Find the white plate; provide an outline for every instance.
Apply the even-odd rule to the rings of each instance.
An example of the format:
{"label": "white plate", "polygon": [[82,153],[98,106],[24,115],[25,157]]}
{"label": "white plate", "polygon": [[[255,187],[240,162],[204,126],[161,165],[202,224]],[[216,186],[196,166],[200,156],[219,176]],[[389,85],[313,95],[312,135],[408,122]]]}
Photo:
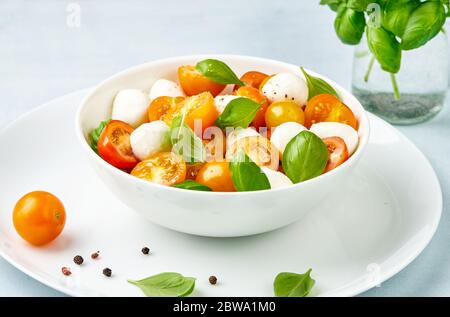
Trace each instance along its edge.
{"label": "white plate", "polygon": [[[394,128],[380,119],[370,115],[372,132],[367,151],[347,185],[340,188],[302,221],[274,232],[243,238],[205,238],[178,233],[152,224],[130,211],[105,189],[88,165],[76,144],[73,121],[77,106],[86,92],[79,92],[57,99],[19,119],[0,133],[0,187],[0,254],[12,264],[27,274],[51,287],[70,295],[87,296],[99,295],[110,296],[116,295],[127,296],[141,295],[140,290],[127,283],[125,279],[136,279],[166,271],[174,271],[198,278],[194,296],[273,296],[272,283],[277,273],[282,271],[303,272],[312,267],[316,284],[312,296],[349,296],[358,294],[382,282],[398,272],[413,260],[429,242],[437,228],[442,208],[442,195],[439,183],[431,166],[420,151]],[[68,215],[66,227],[63,233],[55,242],[44,248],[35,248],[24,242],[13,229],[11,215],[15,202],[24,194],[33,190],[46,190],[55,194],[64,202]],[[84,255],[85,263],[79,268],[71,260],[75,254]],[[70,266],[74,274],[69,278],[61,275],[61,266]],[[106,278],[100,273],[105,266],[113,269],[113,278]],[[215,286],[208,285],[208,278],[212,273],[218,277],[219,283]],[[140,248],[148,245],[153,253],[148,256],[141,255]],[[102,251],[99,260],[91,260],[89,255],[96,250]]]}

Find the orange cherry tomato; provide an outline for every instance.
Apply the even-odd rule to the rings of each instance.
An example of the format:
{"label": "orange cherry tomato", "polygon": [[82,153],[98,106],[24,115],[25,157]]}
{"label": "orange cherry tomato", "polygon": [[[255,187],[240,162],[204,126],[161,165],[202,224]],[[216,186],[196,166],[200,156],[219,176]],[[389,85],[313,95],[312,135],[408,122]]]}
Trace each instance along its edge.
{"label": "orange cherry tomato", "polygon": [[195,131],[195,127],[194,126],[195,120],[200,120],[197,122],[201,122],[202,131],[203,130],[213,125],[219,114],[215,106],[214,99],[210,92],[206,92],[193,96],[189,97],[180,102],[176,104],[176,107],[171,110],[161,117],[161,120],[165,121],[170,127],[173,119],[185,113],[185,122],[189,127]]}
{"label": "orange cherry tomato", "polygon": [[65,209],[62,203],[57,197],[50,193],[42,191],[35,191],[27,194],[20,199],[16,204],[13,213],[13,223],[16,230],[22,238],[31,244],[39,246],[49,243],[59,236],[65,226],[66,214]]}
{"label": "orange cherry tomato", "polygon": [[230,161],[232,157],[236,154],[239,149],[242,149],[251,160],[259,166],[266,167],[276,170],[278,169],[280,156],[279,150],[274,147],[268,139],[260,135],[256,136],[251,136],[240,139],[231,144],[231,148],[227,151],[226,156],[227,160]]}
{"label": "orange cherry tomato", "polygon": [[186,164],[183,160],[182,157],[172,152],[160,152],[141,162],[131,171],[131,175],[158,184],[170,186],[184,181],[186,177]]}
{"label": "orange cherry tomato", "polygon": [[325,169],[325,173],[337,167],[343,163],[347,160],[349,156],[348,152],[347,147],[343,139],[339,137],[329,137],[322,140],[327,145],[329,153],[329,158]]}
{"label": "orange cherry tomato", "polygon": [[[245,83],[246,86],[252,87],[258,89],[263,81],[268,77],[268,75],[264,73],[256,71],[250,71],[245,73],[245,74],[241,76],[240,80]],[[239,85],[235,85],[233,90],[237,90],[240,86]]]}
{"label": "orange cherry tomato", "polygon": [[151,102],[151,103],[148,109],[148,116],[149,122],[155,121],[158,120],[168,112],[172,109],[176,108],[178,103],[179,103],[185,99],[185,98],[180,96],[178,97],[161,96],[156,98]]}
{"label": "orange cherry tomato", "polygon": [[229,162],[207,162],[202,168],[199,172],[196,179],[197,182],[206,186],[210,188],[214,191],[223,192],[231,192],[236,191],[231,177],[231,173],[229,169]]}
{"label": "orange cherry tomato", "polygon": [[312,124],[320,122],[338,122],[350,125],[352,127],[357,130],[357,121],[352,111],[336,97],[330,94],[321,94],[316,96],[309,100],[305,109],[305,119],[306,127],[310,128]]}
{"label": "orange cherry tomato", "polygon": [[188,65],[186,66],[182,66],[178,68],[178,78],[181,86],[187,96],[191,96],[199,94],[203,92],[210,92],[214,96],[218,95],[226,86],[213,81],[209,79],[201,73],[193,66]]}
{"label": "orange cherry tomato", "polygon": [[238,96],[242,97],[246,97],[262,105],[256,114],[251,124],[251,125],[257,129],[266,125],[265,119],[265,115],[266,111],[269,106],[269,102],[267,98],[257,89],[249,86],[245,86],[237,89],[235,93]]}
{"label": "orange cherry tomato", "polygon": [[103,130],[98,141],[98,150],[99,154],[105,161],[118,168],[127,170],[133,168],[139,161],[133,154],[130,141],[130,135],[134,129],[127,123],[117,120],[111,120]]}
{"label": "orange cherry tomato", "polygon": [[304,113],[302,109],[299,105],[294,102],[290,101],[279,101],[271,104],[268,108],[265,114],[265,120],[267,126],[272,128],[276,127],[281,124],[287,122],[295,122],[299,123],[303,125],[305,122],[305,117]]}

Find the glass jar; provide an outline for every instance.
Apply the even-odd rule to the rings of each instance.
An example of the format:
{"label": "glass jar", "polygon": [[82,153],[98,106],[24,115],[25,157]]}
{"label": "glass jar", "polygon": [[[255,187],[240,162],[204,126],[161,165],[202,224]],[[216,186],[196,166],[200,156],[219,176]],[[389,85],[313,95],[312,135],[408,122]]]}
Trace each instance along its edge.
{"label": "glass jar", "polygon": [[[402,52],[401,68],[394,78],[388,73],[382,70],[378,63],[373,57],[368,48],[366,38],[362,39],[361,43],[355,48],[353,67],[352,89],[353,93],[367,110],[381,117],[391,123],[404,125],[420,123],[432,118],[442,110],[448,86],[449,74],[449,60],[447,36],[441,31],[434,39],[418,49]],[[398,88],[398,95],[393,93]]]}

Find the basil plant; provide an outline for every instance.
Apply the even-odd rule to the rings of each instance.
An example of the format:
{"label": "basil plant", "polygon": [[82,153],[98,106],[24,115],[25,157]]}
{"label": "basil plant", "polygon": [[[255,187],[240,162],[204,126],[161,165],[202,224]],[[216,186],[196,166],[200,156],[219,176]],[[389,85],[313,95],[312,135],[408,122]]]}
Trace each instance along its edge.
{"label": "basil plant", "polygon": [[337,35],[343,43],[353,45],[359,44],[365,32],[369,48],[373,56],[365,78],[367,82],[373,64],[376,59],[383,70],[390,73],[396,99],[401,98],[396,81],[395,74],[399,72],[401,64],[402,51],[415,49],[424,45],[442,31],[446,18],[450,16],[450,0],[326,0],[321,0],[320,4],[329,6],[336,14],[334,26]]}

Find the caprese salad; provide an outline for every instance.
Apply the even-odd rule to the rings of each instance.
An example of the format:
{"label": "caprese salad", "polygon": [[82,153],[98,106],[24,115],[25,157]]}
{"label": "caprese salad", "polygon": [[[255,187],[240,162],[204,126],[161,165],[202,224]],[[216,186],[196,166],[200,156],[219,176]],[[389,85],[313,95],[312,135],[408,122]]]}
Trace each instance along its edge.
{"label": "caprese salad", "polygon": [[229,192],[236,191],[252,191],[278,188],[302,182],[328,172],[345,162],[356,150],[359,140],[357,119],[351,109],[343,103],[334,88],[322,79],[310,75],[302,67],[297,74],[286,72],[268,75],[256,70],[248,71],[239,78],[228,65],[221,61],[207,58],[194,65],[183,65],[178,68],[178,83],[164,78],[157,80],[148,91],[125,89],[118,92],[113,101],[111,119],[100,123],[91,133],[91,147],[108,163],[139,178],[158,184],[193,190]]}

